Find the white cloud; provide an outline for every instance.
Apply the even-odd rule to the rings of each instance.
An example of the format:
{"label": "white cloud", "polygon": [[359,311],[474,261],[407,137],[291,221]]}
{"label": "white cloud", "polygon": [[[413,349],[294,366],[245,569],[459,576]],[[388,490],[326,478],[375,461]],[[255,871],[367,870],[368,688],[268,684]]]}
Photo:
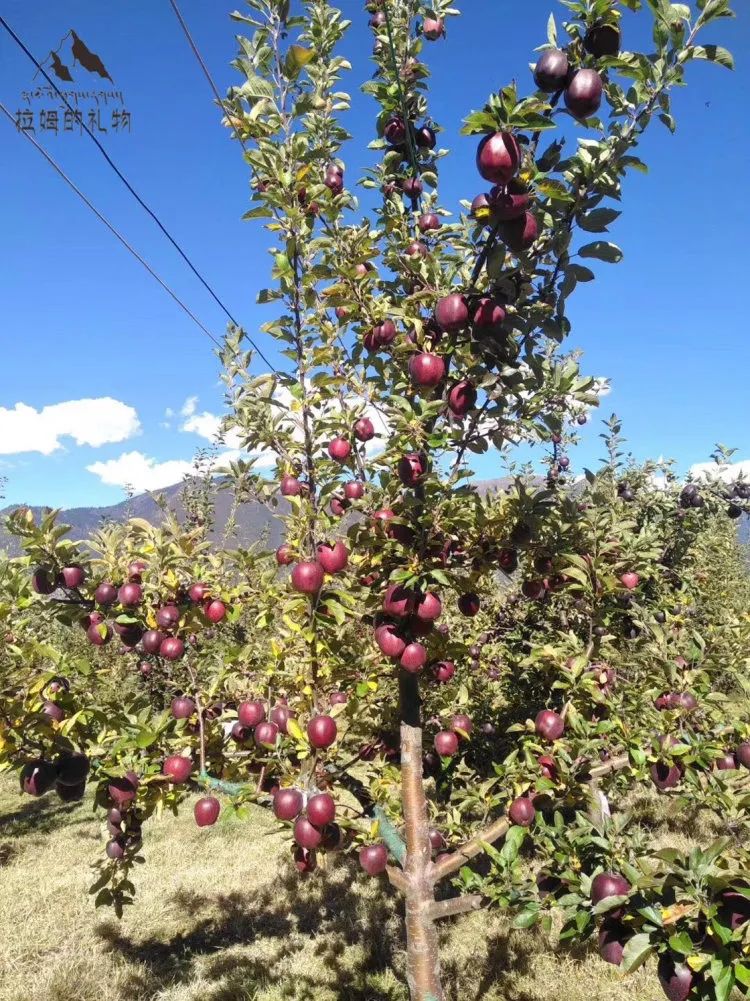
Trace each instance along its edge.
{"label": "white cloud", "polygon": [[745,480],[750,480],[750,459],[727,464],[719,464],[712,462],[697,463],[690,466],[689,474],[693,479],[718,480],[725,482],[732,482],[743,475]]}
{"label": "white cloud", "polygon": [[118,458],[96,462],[86,467],[87,471],[97,476],[104,484],[123,488],[130,487],[138,493],[148,490],[160,489],[178,482],[193,469],[192,463],[185,460],[169,460],[160,462],[137,451],[122,453]]}
{"label": "white cloud", "polygon": [[221,437],[221,431],[222,418],[206,411],[202,413],[196,413],[188,417],[181,426],[181,431],[194,433],[210,442],[215,443],[221,438],[221,443],[232,449],[241,449],[241,437],[237,431],[230,429]]}
{"label": "white cloud", "polygon": [[184,417],[189,417],[194,414],[197,408],[198,398],[197,396],[191,396],[186,399],[180,411],[181,415]]}
{"label": "white cloud", "polygon": [[18,402],[13,409],[0,408],[0,454],[15,454],[34,451],[48,456],[62,447],[61,438],[69,437],[78,445],[98,446],[123,441],[137,434],[141,429],[137,413],[134,408],[110,397],[66,401],[38,409]]}

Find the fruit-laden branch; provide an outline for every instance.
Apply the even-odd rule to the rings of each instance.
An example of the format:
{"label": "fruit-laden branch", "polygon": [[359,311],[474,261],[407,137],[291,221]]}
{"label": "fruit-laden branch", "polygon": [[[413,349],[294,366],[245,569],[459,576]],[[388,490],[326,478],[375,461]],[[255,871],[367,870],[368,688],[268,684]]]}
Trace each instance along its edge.
{"label": "fruit-laden branch", "polygon": [[[478,833],[453,853],[445,855],[432,865],[432,880],[436,883],[457,871],[469,860],[483,853],[487,844],[493,844],[504,836],[513,824],[506,816],[502,816]],[[621,754],[591,769],[584,779],[584,783],[591,783],[612,772],[626,767],[629,763],[629,755]]]}

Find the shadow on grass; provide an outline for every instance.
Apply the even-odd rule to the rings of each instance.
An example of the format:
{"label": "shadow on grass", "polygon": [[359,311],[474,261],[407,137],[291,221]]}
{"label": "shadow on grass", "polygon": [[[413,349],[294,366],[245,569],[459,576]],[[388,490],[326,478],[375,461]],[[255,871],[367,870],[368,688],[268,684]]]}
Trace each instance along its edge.
{"label": "shadow on grass", "polygon": [[[129,981],[136,995],[145,995],[192,981],[198,974],[212,986],[201,984],[202,1001],[251,1001],[261,989],[270,990],[275,998],[314,999],[331,990],[343,1001],[408,1001],[404,972],[403,927],[400,903],[391,887],[379,883],[376,891],[362,884],[356,868],[344,860],[331,871],[303,878],[286,862],[273,883],[249,895],[238,892],[210,895],[181,890],[171,897],[170,904],[195,922],[189,931],[165,938],[138,939],[112,920],[98,926],[97,933],[109,951],[134,966]],[[518,988],[517,978],[527,972],[540,946],[530,935],[509,935],[501,930],[477,941],[467,989],[467,968],[453,961],[448,948],[442,951],[447,1001],[485,998],[491,990],[514,1001],[536,1001],[535,997]]]}
{"label": "shadow on grass", "polygon": [[43,797],[30,799],[25,798],[22,805],[12,812],[0,814],[0,830],[4,835],[15,838],[32,834],[46,834],[75,825],[90,824],[92,820],[91,816],[80,813],[81,803],[63,803],[51,793]]}
{"label": "shadow on grass", "polygon": [[[333,981],[340,996],[353,1001],[406,1000],[406,993],[384,994],[373,991],[372,977],[387,974],[395,964],[402,945],[387,923],[394,921],[394,893],[390,890],[363,898],[357,891],[354,866],[344,861],[335,870],[303,879],[286,862],[275,881],[250,895],[239,893],[208,895],[181,891],[172,897],[171,904],[195,920],[193,929],[165,940],[153,937],[145,940],[130,937],[114,921],[98,926],[97,933],[110,950],[131,963],[147,967],[148,975],[140,978],[134,970],[133,986],[146,993],[193,978],[193,961],[202,957],[201,974],[208,979],[222,981],[201,996],[207,1001],[233,1001],[252,996],[260,986],[281,988],[282,996],[315,998],[321,987],[319,976],[324,970],[325,985]],[[290,973],[289,964],[295,953],[309,949],[313,945],[309,971]],[[233,946],[259,946],[257,958],[231,950]],[[346,953],[353,945],[358,947],[355,961]]]}

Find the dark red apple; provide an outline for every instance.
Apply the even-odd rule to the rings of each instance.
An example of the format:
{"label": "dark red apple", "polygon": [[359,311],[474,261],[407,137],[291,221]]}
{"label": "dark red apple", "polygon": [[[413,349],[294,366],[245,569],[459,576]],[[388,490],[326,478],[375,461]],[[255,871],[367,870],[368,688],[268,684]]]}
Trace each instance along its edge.
{"label": "dark red apple", "polygon": [[464,296],[457,293],[453,293],[438,300],[435,310],[435,319],[440,329],[446,332],[455,332],[462,329],[467,325],[469,317],[469,311],[467,302]]}
{"label": "dark red apple", "polygon": [[400,584],[396,583],[389,586],[386,591],[383,601],[383,610],[389,615],[397,617],[404,617],[412,614],[414,610],[417,597],[414,592]]}
{"label": "dark red apple", "polygon": [[474,311],[473,318],[473,324],[476,331],[481,334],[486,333],[499,333],[506,318],[506,311],[501,304],[489,297],[483,297],[479,301]]}
{"label": "dark red apple", "polygon": [[473,617],[477,615],[480,609],[480,599],[478,595],[474,593],[465,593],[460,596],[458,600],[458,608],[462,615],[469,617]]}
{"label": "dark red apple", "polygon": [[252,728],[256,726],[266,718],[266,704],[259,700],[252,701],[242,701],[238,707],[238,721],[245,727]]}
{"label": "dark red apple", "polygon": [[663,761],[654,763],[651,767],[650,772],[652,781],[659,791],[664,791],[676,787],[680,782],[682,775],[682,771],[679,765]]}
{"label": "dark red apple", "polygon": [[135,798],[139,784],[136,776],[131,773],[129,773],[124,776],[110,779],[107,788],[109,796],[113,803],[121,810],[129,805]]}
{"label": "dark red apple", "polygon": [[65,784],[58,781],[55,784],[55,790],[61,801],[66,803],[79,801],[84,798],[86,786],[85,780],[75,784]]}
{"label": "dark red apple", "polygon": [[358,856],[360,865],[365,872],[371,876],[379,875],[385,871],[388,860],[388,853],[386,848],[383,844],[363,845],[359,851]]}
{"label": "dark red apple", "polygon": [[444,730],[437,733],[434,739],[434,747],[438,754],[444,757],[449,757],[453,755],[457,752],[459,745],[459,740],[457,735],[452,731]]}
{"label": "dark red apple", "polygon": [[750,742],[745,741],[738,745],[735,753],[738,762],[745,768],[750,768]]}
{"label": "dark red apple", "polygon": [[514,136],[508,132],[496,132],[484,137],[480,142],[477,150],[476,159],[477,169],[483,178],[495,184],[505,184],[517,173],[520,163],[520,148]]}
{"label": "dark red apple", "polygon": [[444,22],[442,18],[425,17],[422,28],[424,37],[431,41],[437,40],[445,34]]}
{"label": "dark red apple", "polygon": [[480,193],[479,195],[475,196],[471,203],[469,215],[476,220],[485,221],[489,219],[490,211],[488,195],[484,193]]}
{"label": "dark red apple", "polygon": [[386,122],[383,132],[385,138],[392,146],[397,146],[403,143],[406,138],[406,125],[402,116],[398,115],[394,115]]}
{"label": "dark red apple", "polygon": [[35,593],[43,595],[48,595],[52,593],[56,590],[57,584],[54,573],[48,567],[39,567],[32,573],[31,580],[31,586]]}
{"label": "dark red apple", "polygon": [[565,724],[563,718],[557,713],[551,710],[546,709],[539,712],[535,719],[535,727],[536,733],[544,739],[553,742],[560,738],[564,734]]}
{"label": "dark red apple", "polygon": [[327,793],[319,793],[308,799],[306,806],[306,816],[310,823],[319,828],[324,827],[334,821],[336,812],[334,799]]}
{"label": "dark red apple", "polygon": [[336,461],[343,462],[348,458],[351,453],[351,445],[348,440],[338,437],[330,441],[327,448],[329,456]]}
{"label": "dark red apple", "polygon": [[139,583],[133,582],[127,582],[120,587],[118,593],[118,599],[121,604],[125,606],[132,607],[139,605],[142,599],[142,589]]}
{"label": "dark red apple", "polygon": [[418,618],[422,620],[431,622],[439,618],[442,612],[442,603],[438,595],[431,592],[427,592],[417,597],[415,611]]}
{"label": "dark red apple", "polygon": [[528,249],[535,241],[539,233],[538,221],[532,212],[526,211],[523,215],[503,223],[500,232],[503,240],[513,253],[520,253]]}
{"label": "dark red apple", "polygon": [[737,762],[734,753],[728,751],[715,760],[714,764],[717,770],[737,770]]}
{"label": "dark red apple", "polygon": [[508,815],[513,824],[523,827],[529,827],[534,821],[536,813],[532,800],[527,796],[522,796],[515,799],[511,804],[508,810]]}
{"label": "dark red apple", "polygon": [[178,625],[180,618],[180,612],[178,607],[174,604],[168,604],[159,608],[156,613],[156,621],[158,626],[162,629],[172,629]]}
{"label": "dark red apple", "polygon": [[432,128],[426,125],[423,125],[415,131],[415,136],[417,144],[420,148],[434,150],[437,140],[436,133]]}
{"label": "dark red apple", "polygon": [[101,646],[105,645],[110,641],[112,633],[110,627],[105,623],[95,623],[89,626],[86,631],[87,638],[90,643],[95,646]]}
{"label": "dark red apple", "polygon": [[400,663],[403,669],[410,673],[418,673],[427,661],[427,652],[425,647],[420,643],[413,642],[406,645],[400,659]]}
{"label": "dark red apple", "polygon": [[189,777],[193,768],[193,763],[190,758],[179,755],[170,755],[165,760],[162,767],[163,774],[168,777],[171,783],[176,784],[183,784]]}
{"label": "dark red apple", "polygon": [[321,832],[309,821],[304,817],[298,817],[294,826],[294,839],[301,848],[311,849],[317,848],[321,844],[322,838]]}
{"label": "dark red apple", "polygon": [[426,474],[427,470],[427,458],[425,454],[413,452],[405,455],[400,459],[397,467],[397,471],[399,478],[404,485],[409,487],[416,486]]}
{"label": "dark red apple", "polygon": [[598,942],[599,954],[604,961],[613,965],[619,966],[621,962],[628,936],[628,931],[622,923],[610,918],[603,923],[599,931]]}
{"label": "dark red apple", "polygon": [[622,896],[629,894],[631,887],[630,883],[620,874],[611,872],[604,872],[598,874],[591,883],[591,900],[594,905],[609,897]]}
{"label": "dark red apple", "polygon": [[225,604],[221,600],[215,599],[205,604],[204,613],[210,623],[217,624],[225,618],[227,611]]}
{"label": "dark red apple", "polygon": [[695,975],[687,964],[676,963],[674,957],[668,953],[663,953],[659,959],[657,968],[658,978],[663,991],[669,1001],[687,1001],[691,993],[695,980]]}
{"label": "dark red apple", "polygon": [[283,496],[299,496],[302,492],[302,486],[298,478],[289,474],[284,474],[281,479],[280,484],[280,491]]}
{"label": "dark red apple", "polygon": [[192,716],[196,709],[195,701],[187,696],[181,696],[173,699],[171,703],[171,713],[175,719],[186,719]]}
{"label": "dark red apple", "polygon": [[620,49],[620,31],[616,25],[600,22],[589,28],[584,37],[584,49],[596,58],[616,56]]}
{"label": "dark red apple", "polygon": [[218,818],[221,807],[220,801],[215,797],[209,796],[201,798],[195,803],[194,810],[194,815],[197,826],[200,827],[212,826]]}
{"label": "dark red apple", "polygon": [[352,501],[362,499],[365,493],[365,486],[363,482],[359,480],[353,480],[346,483],[344,487],[344,492],[347,499]]}
{"label": "dark red apple", "polygon": [[543,581],[539,580],[527,580],[523,582],[521,589],[523,596],[530,600],[539,600],[545,595],[545,586]]}
{"label": "dark red apple", "polygon": [[201,604],[209,598],[210,592],[209,586],[207,584],[200,582],[196,582],[189,587],[188,594],[191,601],[196,604]]}
{"label": "dark red apple", "polygon": [[565,104],[569,111],[578,119],[585,119],[595,114],[601,105],[603,86],[600,75],[596,70],[588,68],[576,70],[565,92]]}
{"label": "dark red apple", "polygon": [[459,713],[453,715],[451,722],[451,729],[455,732],[459,733],[460,736],[468,738],[473,729],[473,723],[470,717],[465,714]]}
{"label": "dark red apple", "polygon": [[312,746],[319,749],[323,749],[328,747],[336,741],[337,733],[337,725],[335,721],[331,716],[325,715],[319,715],[312,718],[307,725],[307,734]]}
{"label": "dark red apple", "polygon": [[417,224],[420,232],[425,233],[437,230],[441,228],[441,222],[439,216],[433,212],[428,213],[424,213],[418,217]]}
{"label": "dark red apple", "polygon": [[549,780],[556,781],[558,777],[558,771],[555,759],[548,755],[542,755],[537,758],[540,769],[541,775]]}
{"label": "dark red apple", "polygon": [[316,561],[303,561],[295,565],[291,574],[292,585],[295,590],[303,594],[314,595],[320,591],[324,581],[324,570],[320,563]]}
{"label": "dark red apple", "polygon": [[65,587],[69,589],[77,589],[83,584],[86,574],[81,566],[73,565],[64,567],[61,571],[62,582]]}
{"label": "dark red apple", "polygon": [[409,372],[412,383],[419,387],[433,387],[438,385],[445,376],[445,363],[441,356],[430,353],[423,352],[411,356],[409,363]]}
{"label": "dark red apple", "polygon": [[364,417],[357,420],[354,425],[353,432],[355,436],[359,441],[364,442],[371,440],[375,435],[375,431],[373,423],[369,418]]}
{"label": "dark red apple", "polygon": [[113,603],[117,597],[117,590],[113,584],[106,582],[102,582],[97,587],[94,593],[94,600],[99,604],[103,606],[107,606]]}
{"label": "dark red apple", "polygon": [[276,817],[281,820],[288,821],[294,820],[301,813],[304,803],[304,799],[302,794],[299,790],[291,788],[280,788],[273,797],[273,810]]}
{"label": "dark red apple", "polygon": [[289,721],[295,717],[295,713],[285,704],[280,704],[273,707],[269,717],[272,723],[276,725],[280,733],[287,734]]}
{"label": "dark red apple", "polygon": [[49,718],[55,722],[60,723],[65,719],[65,711],[56,703],[50,700],[46,700],[42,706],[42,712]]}
{"label": "dark red apple", "polygon": [[417,199],[421,194],[423,190],[423,183],[419,177],[405,177],[401,183],[401,188],[404,194],[413,199]]}
{"label": "dark red apple", "polygon": [[523,216],[530,204],[530,195],[526,185],[514,178],[506,185],[496,185],[489,194],[489,200],[493,222],[507,222]]}
{"label": "dark red apple", "polygon": [[165,637],[159,630],[148,630],[143,635],[141,639],[141,645],[144,651],[149,654],[158,654]]}
{"label": "dark red apple", "polygon": [[294,562],[294,557],[292,549],[288,544],[283,544],[278,547],[275,554],[277,563],[278,565],[283,566],[289,565]]}
{"label": "dark red apple", "polygon": [[477,398],[477,391],[473,384],[468,380],[465,379],[453,384],[448,394],[448,408],[452,416],[456,418],[464,417],[471,410],[476,406]]}
{"label": "dark red apple", "polygon": [[20,773],[20,785],[23,792],[37,797],[42,795],[50,789],[56,780],[56,768],[50,763],[40,758],[24,765]]}
{"label": "dark red apple", "polygon": [[637,588],[640,582],[640,578],[639,575],[633,572],[626,572],[621,576],[620,580],[622,584],[626,589],[631,590]]}
{"label": "dark red apple", "polygon": [[315,852],[299,846],[295,846],[293,857],[294,865],[297,871],[301,874],[308,874],[314,872],[317,867],[317,860]]}
{"label": "dark red apple", "polygon": [[552,48],[544,51],[537,62],[534,72],[534,79],[538,88],[546,93],[551,93],[562,90],[568,81],[569,71],[569,63],[567,55],[563,50]]}
{"label": "dark red apple", "polygon": [[184,643],[179,637],[169,636],[162,641],[159,651],[159,655],[163,658],[169,661],[175,661],[179,659],[184,655],[185,649]]}
{"label": "dark red apple", "polygon": [[732,931],[735,931],[750,920],[750,899],[743,894],[735,891],[727,890],[721,893],[721,903],[719,914],[722,923],[728,925]]}
{"label": "dark red apple", "polygon": [[432,665],[432,673],[435,680],[440,683],[447,683],[455,676],[455,667],[453,663],[449,661],[441,661]]}
{"label": "dark red apple", "polygon": [[105,849],[107,857],[114,861],[118,861],[122,859],[125,853],[124,840],[115,838],[109,841],[107,844]]}
{"label": "dark red apple", "polygon": [[55,762],[56,781],[65,786],[74,786],[84,781],[89,773],[90,765],[88,757],[79,751],[59,755]]}
{"label": "dark red apple", "polygon": [[333,574],[338,573],[346,567],[348,562],[349,551],[342,541],[338,541],[332,546],[326,543],[319,544],[317,548],[317,555],[318,561],[326,573]]}
{"label": "dark red apple", "polygon": [[329,701],[331,705],[343,705],[348,703],[348,697],[346,693],[342,691],[338,691],[336,692],[332,692],[329,697]]}
{"label": "dark red apple", "polygon": [[260,747],[271,749],[275,747],[278,741],[279,735],[279,728],[274,722],[268,721],[263,721],[256,726],[254,737],[256,745]]}
{"label": "dark red apple", "polygon": [[426,257],[429,253],[429,249],[426,244],[420,241],[414,240],[408,244],[405,250],[405,254],[410,257],[417,256]]}
{"label": "dark red apple", "polygon": [[376,642],[382,653],[386,656],[394,659],[400,657],[406,647],[406,643],[398,634],[395,626],[391,624],[385,624],[378,627],[375,631],[375,636]]}

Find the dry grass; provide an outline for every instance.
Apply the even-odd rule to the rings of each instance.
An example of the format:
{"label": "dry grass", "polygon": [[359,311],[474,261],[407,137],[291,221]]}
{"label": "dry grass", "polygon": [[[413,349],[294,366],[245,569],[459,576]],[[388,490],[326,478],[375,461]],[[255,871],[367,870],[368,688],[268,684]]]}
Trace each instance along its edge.
{"label": "dry grass", "polygon": [[[95,911],[86,890],[91,881],[90,863],[100,857],[104,840],[89,803],[64,806],[52,795],[40,801],[18,796],[9,778],[1,778],[0,789],[0,1001],[262,1001],[408,1001],[402,979],[402,931],[397,902],[383,882],[361,878],[347,862],[335,860],[327,871],[302,879],[291,869],[286,848],[264,810],[255,810],[249,823],[232,822],[206,830],[197,830],[187,809],[181,817],[149,822],[143,846],[148,862],[136,872],[137,901],[120,922],[107,910]],[[443,965],[449,999],[477,1001],[661,1001],[663,996],[650,969],[625,979],[593,954],[574,955],[554,948],[539,932],[510,932],[500,916],[481,911],[444,925]],[[669,831],[667,815],[666,838],[687,848],[690,841]]]}

